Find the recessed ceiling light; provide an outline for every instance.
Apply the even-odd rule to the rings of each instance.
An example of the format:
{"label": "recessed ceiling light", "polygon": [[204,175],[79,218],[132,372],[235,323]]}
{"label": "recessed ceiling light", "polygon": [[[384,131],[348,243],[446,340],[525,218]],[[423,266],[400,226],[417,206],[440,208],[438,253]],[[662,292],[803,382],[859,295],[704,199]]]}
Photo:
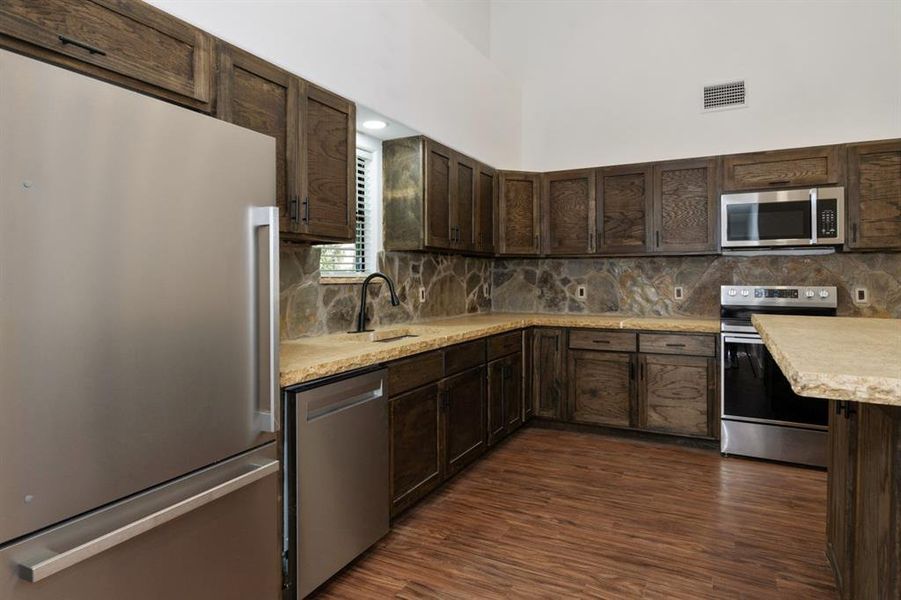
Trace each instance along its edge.
{"label": "recessed ceiling light", "polygon": [[387,127],[387,123],[383,121],[379,120],[370,120],[362,122],[362,125],[364,128],[372,130],[379,130],[383,129]]}

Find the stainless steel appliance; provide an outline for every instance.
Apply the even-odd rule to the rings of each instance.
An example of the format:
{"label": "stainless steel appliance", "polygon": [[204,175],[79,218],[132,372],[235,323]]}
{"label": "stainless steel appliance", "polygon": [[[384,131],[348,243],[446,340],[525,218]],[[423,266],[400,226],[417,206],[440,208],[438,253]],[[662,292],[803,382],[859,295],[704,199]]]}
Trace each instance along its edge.
{"label": "stainless steel appliance", "polygon": [[286,499],[285,540],[288,569],[288,598],[305,597],[389,531],[389,454],[386,370],[377,368],[349,373],[322,381],[289,389],[286,394],[285,415]]}
{"label": "stainless steel appliance", "polygon": [[8,52],[0,51],[0,488],[0,595],[4,600],[215,599],[277,598],[281,585],[275,402],[278,392],[278,228],[275,198],[275,140],[224,122]]}
{"label": "stainless steel appliance", "polygon": [[836,287],[822,286],[729,286],[721,286],[721,450],[723,454],[735,454],[816,466],[826,466],[827,430],[828,425],[827,400],[803,397],[796,395],[751,322],[751,316],[756,313],[805,315],[826,317],[836,315]]}
{"label": "stainless steel appliance", "polygon": [[721,199],[721,246],[727,248],[836,246],[844,243],[844,187],[821,187],[812,189],[767,191],[746,193],[722,194]]}

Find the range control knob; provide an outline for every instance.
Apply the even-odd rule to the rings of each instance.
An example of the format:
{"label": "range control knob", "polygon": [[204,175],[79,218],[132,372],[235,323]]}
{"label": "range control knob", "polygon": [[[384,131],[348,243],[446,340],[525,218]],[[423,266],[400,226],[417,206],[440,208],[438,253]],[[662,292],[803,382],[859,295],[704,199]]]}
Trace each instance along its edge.
{"label": "range control knob", "polygon": [[806,289],[805,296],[808,298],[812,298],[816,295],[815,294],[814,290],[812,290],[808,289],[807,291]]}
{"label": "range control knob", "polygon": [[743,289],[742,291],[741,289],[741,295],[744,296],[749,296],[749,292],[747,289]]}
{"label": "range control knob", "polygon": [[728,295],[730,296],[734,296],[736,295],[736,291],[734,288],[730,288],[728,291]]}
{"label": "range control knob", "polygon": [[820,290],[819,294],[820,298],[825,298],[829,297],[829,291],[824,289],[822,290]]}

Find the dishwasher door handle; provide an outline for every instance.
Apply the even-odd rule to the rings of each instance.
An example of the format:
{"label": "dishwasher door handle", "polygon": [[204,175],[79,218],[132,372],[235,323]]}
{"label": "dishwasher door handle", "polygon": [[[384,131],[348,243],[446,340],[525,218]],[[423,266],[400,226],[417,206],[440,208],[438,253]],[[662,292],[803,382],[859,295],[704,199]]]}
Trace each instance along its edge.
{"label": "dishwasher door handle", "polygon": [[385,395],[385,380],[383,371],[376,371],[311,389],[298,394],[297,399],[299,403],[306,422],[311,422],[364,403],[378,399]]}

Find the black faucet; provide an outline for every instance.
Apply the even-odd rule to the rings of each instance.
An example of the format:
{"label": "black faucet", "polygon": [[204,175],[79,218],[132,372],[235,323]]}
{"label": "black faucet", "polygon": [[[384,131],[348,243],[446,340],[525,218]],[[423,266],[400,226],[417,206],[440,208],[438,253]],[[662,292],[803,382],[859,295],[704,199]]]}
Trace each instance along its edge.
{"label": "black faucet", "polygon": [[368,287],[371,281],[376,278],[381,278],[385,280],[388,286],[390,294],[390,299],[392,306],[398,306],[400,302],[396,293],[394,282],[386,275],[380,272],[376,272],[369,275],[363,282],[361,291],[360,310],[357,319],[357,326],[356,331],[350,333],[360,333],[370,331],[366,329],[366,307]]}

